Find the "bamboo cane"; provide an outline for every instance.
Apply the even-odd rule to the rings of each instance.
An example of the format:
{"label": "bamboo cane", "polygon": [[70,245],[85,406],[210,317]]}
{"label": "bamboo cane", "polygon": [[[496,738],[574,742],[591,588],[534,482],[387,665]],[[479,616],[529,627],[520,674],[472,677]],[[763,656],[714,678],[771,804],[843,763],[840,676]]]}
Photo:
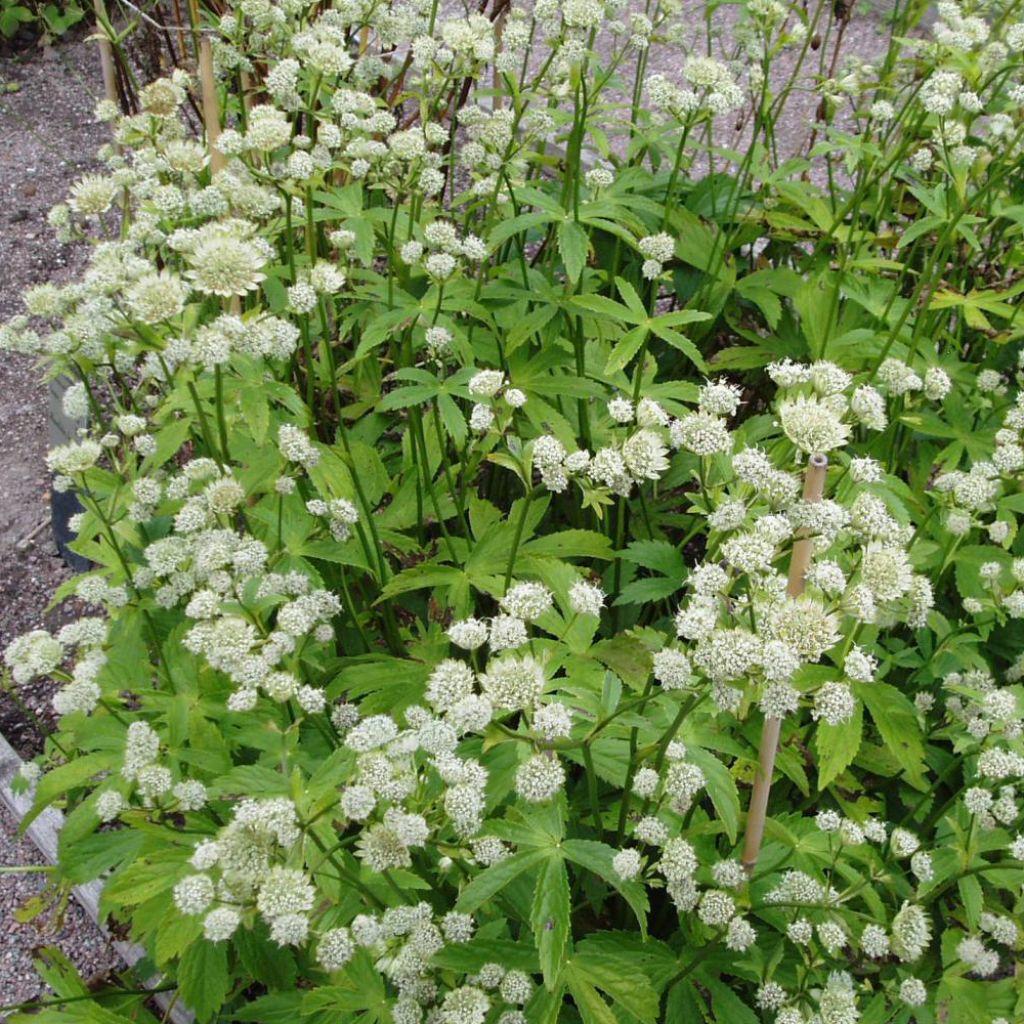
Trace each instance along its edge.
{"label": "bamboo cane", "polygon": [[103,0],[93,0],[93,5],[96,16],[98,35],[98,45],[104,88],[105,98],[115,104],[120,110],[120,104],[116,81],[116,72],[114,64],[113,51],[110,41],[106,34],[105,26],[109,23],[104,5]]}
{"label": "bamboo cane", "polygon": [[[758,858],[763,838],[767,808],[781,728],[781,719],[765,717],[759,749],[758,765],[748,813],[742,858],[742,864],[748,875],[752,874]],[[789,598],[799,597],[805,590],[805,578],[813,550],[813,539],[807,536],[799,536],[794,545],[791,556],[787,588]],[[815,454],[810,456],[804,479],[803,501],[816,502],[821,500],[824,489],[828,460],[824,454]]]}
{"label": "bamboo cane", "polygon": [[203,116],[206,136],[211,158],[211,169],[213,176],[225,166],[225,157],[217,147],[220,131],[220,112],[214,72],[212,48],[209,38],[204,35],[200,41],[199,65],[202,99]]}

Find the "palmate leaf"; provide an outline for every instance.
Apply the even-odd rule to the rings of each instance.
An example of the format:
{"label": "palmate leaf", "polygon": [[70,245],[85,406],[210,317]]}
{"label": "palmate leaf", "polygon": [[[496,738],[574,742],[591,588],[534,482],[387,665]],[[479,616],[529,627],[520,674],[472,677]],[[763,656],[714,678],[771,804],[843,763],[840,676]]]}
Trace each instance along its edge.
{"label": "palmate leaf", "polygon": [[679,310],[657,316],[649,314],[634,287],[622,278],[616,278],[616,286],[625,302],[621,303],[607,297],[593,294],[574,296],[570,303],[601,321],[631,325],[629,329],[614,346],[606,362],[604,373],[609,376],[626,367],[638,353],[651,333],[683,352],[699,370],[706,372],[706,363],[693,342],[672,328],[683,324],[711,320],[711,313],[695,310]]}
{"label": "palmate leaf", "polygon": [[[674,966],[674,957],[661,943],[640,944],[628,933],[600,933],[592,939],[586,940],[576,949],[565,971],[566,983],[585,1022],[619,1021],[621,1012],[642,1024],[655,1024],[658,1018],[660,998],[655,979],[663,983],[666,958]],[[600,993],[609,997],[615,1005],[614,1010]]]}

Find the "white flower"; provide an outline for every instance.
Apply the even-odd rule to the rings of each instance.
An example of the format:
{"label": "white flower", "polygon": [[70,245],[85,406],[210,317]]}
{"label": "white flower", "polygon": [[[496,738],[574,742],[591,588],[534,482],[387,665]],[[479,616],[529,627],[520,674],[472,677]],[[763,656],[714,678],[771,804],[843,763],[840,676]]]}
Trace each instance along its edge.
{"label": "white flower", "polygon": [[608,402],[608,411],[610,416],[616,423],[625,424],[632,422],[635,414],[633,403],[629,399],[622,397],[617,397]]}
{"label": "white flower", "polygon": [[474,618],[468,618],[453,623],[446,633],[449,639],[457,646],[467,650],[474,650],[488,641],[488,628],[486,623]]}
{"label": "white flower", "polygon": [[563,788],[565,781],[565,770],[556,758],[543,755],[535,755],[521,765],[516,772],[515,783],[516,792],[527,802],[536,803],[547,801]]}
{"label": "white flower", "polygon": [[553,702],[537,708],[533,720],[534,729],[548,741],[569,737],[572,727],[572,713],[564,704]]}
{"label": "white flower", "polygon": [[222,907],[214,910],[208,914],[204,920],[204,934],[206,939],[213,942],[224,941],[232,936],[237,929],[241,922],[241,915],[236,911],[228,907]]}
{"label": "white flower", "polygon": [[624,881],[628,881],[634,878],[640,873],[642,865],[639,851],[630,848],[618,851],[613,857],[612,866],[618,877]]}
{"label": "white flower", "polygon": [[528,621],[533,621],[544,615],[553,606],[553,595],[547,587],[535,582],[526,581],[512,585],[500,602],[502,608],[509,614]]}
{"label": "white flower", "polygon": [[850,428],[842,422],[831,406],[815,397],[801,395],[780,404],[779,415],[783,430],[788,438],[801,450],[809,454],[826,453],[845,444],[848,437]]}
{"label": "white flower", "polygon": [[497,394],[505,384],[505,377],[501,371],[493,370],[483,370],[475,374],[468,383],[468,389],[471,395],[478,398],[483,397],[492,397]]}
{"label": "white flower", "polygon": [[569,590],[569,600],[570,606],[574,613],[595,616],[599,615],[603,607],[605,599],[605,593],[600,587],[584,580],[579,580]]}

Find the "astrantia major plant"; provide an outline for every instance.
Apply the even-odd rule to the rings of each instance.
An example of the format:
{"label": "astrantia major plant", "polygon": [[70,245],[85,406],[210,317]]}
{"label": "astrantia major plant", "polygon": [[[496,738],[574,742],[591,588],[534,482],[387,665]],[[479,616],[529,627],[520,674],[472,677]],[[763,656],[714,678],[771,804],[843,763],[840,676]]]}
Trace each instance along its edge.
{"label": "astrantia major plant", "polygon": [[[76,547],[95,567],[64,586],[90,613],[16,639],[4,655],[15,684],[52,677],[58,725],[20,783],[64,810],[59,885],[101,878],[109,921],[144,945],[149,960],[84,999],[74,980],[48,969],[58,997],[36,1016],[146,1020],[146,970],[203,1021],[302,1019],[447,1024],[726,1020],[810,1024],[1016,1021],[1024,860],[1022,694],[1024,412],[1018,346],[1024,22],[1013,5],[941,6],[934,30],[914,32],[921,10],[901,9],[880,64],[840,65],[847,7],[745,3],[731,33],[696,42],[677,3],[636,8],[587,0],[454,11],[436,4],[248,2],[194,16],[199,65],[142,87],[134,113],[100,105],[115,134],[102,171],[80,178],[51,219],[62,235],[95,245],[80,281],[34,288],[0,338],[67,380],[66,411],[89,425],[47,457],[57,487],[77,493]],[[815,75],[821,103],[802,152],[783,153],[776,132],[789,95]],[[676,55],[677,77],[648,73],[656,48]]]}

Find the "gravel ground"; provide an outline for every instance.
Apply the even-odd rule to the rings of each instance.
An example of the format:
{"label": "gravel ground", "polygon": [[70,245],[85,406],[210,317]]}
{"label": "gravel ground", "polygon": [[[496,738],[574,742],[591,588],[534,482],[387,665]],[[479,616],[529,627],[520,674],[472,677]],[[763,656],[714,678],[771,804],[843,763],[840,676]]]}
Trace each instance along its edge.
{"label": "gravel ground", "polygon": [[[118,962],[106,939],[74,900],[69,901],[62,914],[57,913],[45,895],[47,875],[43,873],[0,874],[0,1005],[10,1005],[36,998],[46,991],[32,967],[32,952],[40,946],[56,946],[75,963],[85,978],[102,975]],[[26,866],[43,864],[44,860],[29,839],[14,839],[16,823],[0,804],[0,864]],[[19,923],[14,916],[19,909],[42,895],[47,909],[32,922]]]}
{"label": "gravel ground", "polygon": [[[82,249],[57,243],[45,220],[48,210],[63,197],[69,181],[86,169],[106,133],[91,118],[99,77],[94,47],[81,42],[40,54],[38,50],[19,58],[0,58],[0,79],[10,91],[0,91],[0,261],[4,286],[0,293],[0,322],[22,311],[19,294],[28,286],[49,280],[64,280],[78,272],[84,262]],[[53,592],[69,573],[57,554],[50,531],[49,488],[44,462],[48,429],[47,390],[32,359],[4,354],[0,361],[0,477],[5,501],[0,506],[0,593],[4,609],[0,621],[0,649],[21,632],[60,619],[61,610],[47,610]],[[73,899],[60,915],[51,907],[32,923],[18,923],[14,912],[46,890],[46,874],[0,874],[0,1006],[25,1001],[45,992],[32,966],[32,951],[42,945],[58,945],[87,977],[115,966],[117,960],[104,937]],[[0,730],[23,757],[39,752],[39,734],[19,708],[6,697],[0,698]],[[18,866],[42,864],[41,857],[28,839],[15,839],[16,823],[0,805],[0,866]],[[42,718],[48,717],[51,685],[44,682],[20,689],[19,696]]]}
{"label": "gravel ground", "polygon": [[[23,311],[19,294],[29,286],[51,280],[62,281],[76,275],[84,263],[83,248],[58,243],[46,221],[47,211],[64,196],[69,182],[88,168],[106,133],[105,127],[93,123],[92,112],[100,85],[95,47],[82,42],[0,60],[0,79],[8,91],[0,92],[0,175],[0,263],[5,287],[0,291],[0,322]],[[49,424],[47,394],[39,371],[30,358],[5,354],[0,361],[0,475],[5,500],[0,508],[0,594],[6,599],[0,623],[0,649],[21,632],[58,620],[60,611],[47,611],[51,595],[69,573],[55,549],[50,531],[49,484],[44,462]],[[39,752],[38,734],[21,710],[5,697],[0,699],[0,730],[23,757]],[[38,715],[48,718],[51,685],[44,682],[21,689],[20,696]]]}
{"label": "gravel ground", "polygon": [[[68,183],[91,165],[95,151],[106,139],[106,128],[93,123],[91,113],[100,89],[98,63],[93,45],[79,42],[14,58],[0,58],[0,204],[0,259],[5,287],[0,292],[0,322],[21,311],[20,292],[31,284],[74,277],[85,261],[82,249],[57,243],[45,220],[51,206],[63,198]],[[47,390],[31,360],[6,354],[0,360],[0,475],[5,501],[0,509],[0,597],[5,599],[0,625],[0,649],[25,630],[58,622],[63,610],[48,608],[51,595],[69,573],[56,552],[50,530],[48,478],[43,464],[48,432]],[[34,947],[56,943],[87,976],[109,969],[117,960],[104,938],[73,901],[62,915],[45,914],[35,922],[20,925],[13,916],[18,907],[45,890],[44,874],[0,874],[0,1005],[32,999],[44,991],[30,964]],[[877,57],[884,50],[885,36],[876,8],[864,7],[855,13],[845,30],[841,56]],[[790,155],[806,147],[818,100],[809,88],[793,94],[779,134],[780,152]],[[40,750],[39,734],[29,717],[5,695],[0,695],[0,731],[24,758]],[[28,841],[14,839],[15,823],[0,806],[0,865],[36,865],[42,860]],[[51,685],[43,681],[19,691],[33,714],[48,719]],[[660,52],[652,59],[647,72],[679,77],[680,61]],[[740,148],[747,131],[741,126],[715,133],[718,144]],[[736,15],[729,7],[720,7],[715,20],[727,46]],[[783,55],[774,66],[780,82],[790,75],[793,55]],[[703,3],[691,0],[694,32],[702,33]],[[817,60],[808,63],[807,73],[817,73]],[[824,67],[832,60],[829,46]]]}

